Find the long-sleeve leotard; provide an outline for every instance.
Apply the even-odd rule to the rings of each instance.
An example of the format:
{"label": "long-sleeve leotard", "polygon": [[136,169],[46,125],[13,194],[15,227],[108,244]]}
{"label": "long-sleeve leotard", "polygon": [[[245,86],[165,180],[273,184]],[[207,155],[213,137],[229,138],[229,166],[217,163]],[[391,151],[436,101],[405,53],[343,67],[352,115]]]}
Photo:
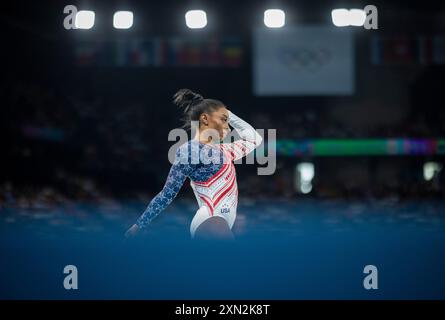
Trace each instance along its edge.
{"label": "long-sleeve leotard", "polygon": [[[180,146],[176,152],[175,159],[167,177],[164,187],[151,201],[143,213],[137,220],[136,224],[141,228],[145,227],[169,205],[177,195],[188,176],[192,182],[192,187],[197,195],[199,205],[206,205],[212,213],[216,206],[223,204],[226,196],[231,195],[237,195],[236,174],[233,164],[233,161],[245,156],[255,149],[262,142],[262,138],[255,130],[252,126],[229,111],[229,123],[237,132],[241,139],[231,143],[213,144],[215,145],[203,144],[196,140],[191,140]],[[194,161],[194,159],[199,159],[199,161]],[[196,193],[199,188],[199,194]]]}

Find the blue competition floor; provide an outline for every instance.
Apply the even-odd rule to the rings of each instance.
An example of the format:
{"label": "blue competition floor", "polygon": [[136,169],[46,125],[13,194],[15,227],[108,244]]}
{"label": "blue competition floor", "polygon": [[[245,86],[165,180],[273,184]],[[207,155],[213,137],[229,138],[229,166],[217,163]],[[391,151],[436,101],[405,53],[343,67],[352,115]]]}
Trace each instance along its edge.
{"label": "blue competition floor", "polygon": [[[231,243],[199,242],[189,240],[188,227],[197,206],[192,202],[177,201],[156,219],[149,231],[138,239],[124,242],[123,235],[146,205],[136,202],[93,204],[72,204],[61,207],[24,209],[2,208],[0,216],[0,298],[5,299],[445,299],[445,202],[408,202],[384,201],[362,202],[299,200],[294,203],[287,201],[250,201],[241,198],[237,221],[234,228],[237,240]],[[79,290],[65,290],[63,286],[63,267],[74,264],[78,269]],[[363,285],[365,265],[375,265],[378,270],[378,290],[365,290]]]}

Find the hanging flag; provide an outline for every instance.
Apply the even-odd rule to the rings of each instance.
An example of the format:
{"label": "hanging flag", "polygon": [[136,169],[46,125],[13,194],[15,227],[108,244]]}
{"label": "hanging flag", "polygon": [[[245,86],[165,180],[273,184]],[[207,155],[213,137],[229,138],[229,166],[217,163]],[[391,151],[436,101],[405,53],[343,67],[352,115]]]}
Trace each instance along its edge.
{"label": "hanging flag", "polygon": [[354,93],[355,87],[354,41],[352,31],[328,26],[300,26],[284,28],[278,32],[265,28],[259,28],[255,30],[253,42],[254,61],[253,66],[254,91],[256,95],[278,95],[282,96],[299,95],[349,95]]}

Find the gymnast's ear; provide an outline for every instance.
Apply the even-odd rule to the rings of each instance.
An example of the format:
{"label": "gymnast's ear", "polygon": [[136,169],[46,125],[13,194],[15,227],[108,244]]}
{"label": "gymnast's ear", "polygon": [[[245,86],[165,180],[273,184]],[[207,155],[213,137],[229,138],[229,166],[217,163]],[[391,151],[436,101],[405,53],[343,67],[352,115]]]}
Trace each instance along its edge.
{"label": "gymnast's ear", "polygon": [[200,116],[200,123],[201,123],[206,126],[208,126],[209,122],[209,115],[206,113],[202,113]]}

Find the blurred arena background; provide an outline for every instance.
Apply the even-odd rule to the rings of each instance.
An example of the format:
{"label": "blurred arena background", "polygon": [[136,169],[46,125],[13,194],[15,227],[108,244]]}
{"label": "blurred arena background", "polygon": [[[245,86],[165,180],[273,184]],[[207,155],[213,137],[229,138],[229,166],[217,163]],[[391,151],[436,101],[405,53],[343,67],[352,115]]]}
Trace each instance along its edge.
{"label": "blurred arena background", "polygon": [[[15,1],[3,5],[0,21],[2,30],[0,108],[1,171],[0,176],[1,298],[73,298],[59,286],[64,264],[83,264],[95,286],[74,296],[82,298],[335,298],[445,298],[445,284],[441,273],[445,265],[445,203],[444,198],[445,110],[443,104],[443,81],[445,66],[445,7],[437,2],[363,1],[126,1]],[[156,219],[143,243],[123,244],[119,240],[157,192],[161,190],[170,165],[166,154],[173,143],[166,138],[170,130],[181,126],[181,113],[171,102],[173,93],[184,87],[222,101],[256,128],[277,130],[277,169],[273,175],[259,176],[254,165],[237,165],[240,202],[234,233],[253,254],[249,261],[245,251],[231,247],[237,254],[221,262],[216,269],[239,261],[245,269],[230,268],[224,277],[197,289],[185,279],[201,260],[190,259],[182,250],[172,266],[170,253],[189,245],[188,228],[197,204],[187,183],[171,206]],[[362,27],[336,27],[330,13],[337,8],[363,8],[370,3],[378,8],[378,30],[368,30]],[[96,12],[92,29],[64,29],[65,5]],[[382,289],[376,296],[364,291],[361,283],[365,264],[379,264],[382,269]],[[183,18],[188,9],[206,10],[208,23],[203,29],[188,29]],[[285,12],[285,27],[271,29],[264,26],[264,9],[279,8]],[[112,16],[118,10],[132,10],[135,19],[130,29],[113,29]],[[116,261],[109,276],[122,279],[110,285],[103,273],[105,262]],[[249,276],[249,265],[255,265],[261,283]],[[176,239],[170,250],[160,252],[159,246]],[[157,278],[158,274],[175,274],[166,282]],[[132,262],[144,267],[145,273],[135,267]],[[101,262],[88,266],[88,261]]]}

